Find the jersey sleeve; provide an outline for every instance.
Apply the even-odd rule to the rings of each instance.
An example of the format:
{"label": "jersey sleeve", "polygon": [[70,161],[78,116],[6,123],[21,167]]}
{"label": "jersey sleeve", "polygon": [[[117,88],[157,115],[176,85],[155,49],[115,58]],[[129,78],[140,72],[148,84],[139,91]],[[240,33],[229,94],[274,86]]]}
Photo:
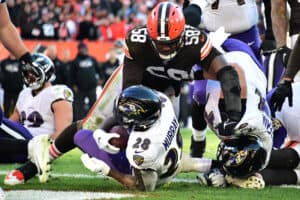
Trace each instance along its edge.
{"label": "jersey sleeve", "polygon": [[200,61],[201,65],[204,69],[208,70],[214,58],[222,54],[213,46],[212,41],[212,40],[209,35],[206,34],[202,32],[200,36],[200,41],[202,42],[202,46],[200,52]]}
{"label": "jersey sleeve", "polygon": [[203,33],[201,33],[200,37],[200,41],[201,43],[202,41],[203,45],[200,52],[200,60],[202,61],[211,53],[212,49],[212,42],[209,36]]}
{"label": "jersey sleeve", "polygon": [[56,86],[52,86],[52,92],[51,90],[52,96],[52,102],[54,102],[60,100],[65,100],[71,102],[73,102],[74,98],[74,96],[72,90],[68,87],[64,85],[54,85]]}
{"label": "jersey sleeve", "polygon": [[123,89],[128,87],[132,85],[137,85],[142,83],[143,75],[143,74],[145,70],[144,57],[146,55],[141,55],[142,53],[146,51],[143,50],[148,47],[149,42],[147,38],[147,35],[146,28],[136,28],[127,33],[124,47],[125,55],[123,71]]}

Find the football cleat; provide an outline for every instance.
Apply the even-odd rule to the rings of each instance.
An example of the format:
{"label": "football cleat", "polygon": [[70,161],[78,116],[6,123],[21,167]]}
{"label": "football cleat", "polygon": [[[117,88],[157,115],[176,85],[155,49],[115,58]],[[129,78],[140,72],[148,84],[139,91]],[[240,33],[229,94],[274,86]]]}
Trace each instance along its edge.
{"label": "football cleat", "polygon": [[28,145],[28,154],[29,158],[36,166],[38,170],[39,182],[44,183],[48,181],[50,174],[51,167],[50,162],[49,152],[50,140],[50,136],[48,135],[41,135],[35,137],[31,140],[30,141]]}
{"label": "football cleat", "polygon": [[5,176],[4,183],[6,185],[14,186],[15,185],[24,184],[25,181],[24,176],[22,172],[18,170],[13,170],[10,172]]}
{"label": "football cleat", "polygon": [[206,145],[206,140],[200,141],[195,141],[193,138],[193,136],[191,136],[191,142],[190,151],[190,155],[191,157],[195,157],[202,158],[205,151]]}
{"label": "football cleat", "polygon": [[228,184],[232,184],[233,185],[241,188],[258,189],[263,189],[265,187],[265,183],[261,175],[256,173],[256,174],[251,176],[247,178],[235,178],[231,176],[227,175],[226,174],[225,178]]}

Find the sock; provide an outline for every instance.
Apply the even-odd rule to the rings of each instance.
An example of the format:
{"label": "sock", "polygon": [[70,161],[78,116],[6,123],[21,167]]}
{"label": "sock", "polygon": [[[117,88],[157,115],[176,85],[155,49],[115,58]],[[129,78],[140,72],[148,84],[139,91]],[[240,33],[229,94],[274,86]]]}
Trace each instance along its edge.
{"label": "sock", "polygon": [[54,141],[53,144],[52,142],[49,148],[49,156],[51,161],[55,160],[56,159],[62,155],[64,153],[62,153],[56,148],[55,143]]}
{"label": "sock", "polygon": [[284,148],[282,149],[276,150],[272,150],[269,162],[267,168],[272,169],[293,169],[297,167],[299,163],[299,158],[298,154],[294,149],[290,148]]}
{"label": "sock", "polygon": [[194,141],[200,142],[198,141],[204,141],[206,138],[206,133],[207,129],[206,128],[203,130],[196,130],[196,129],[192,127],[192,133]]}
{"label": "sock", "polygon": [[293,184],[297,184],[297,175],[295,171],[291,170],[281,170],[275,169],[277,170],[271,169],[265,169],[260,172],[264,180],[266,185],[274,185]]}
{"label": "sock", "polygon": [[75,121],[77,122],[74,122],[62,131],[62,132],[50,146],[49,149],[49,153],[50,159],[51,161],[59,157],[63,154],[71,150],[77,146],[74,143],[74,136],[79,129],[79,121]]}
{"label": "sock", "polygon": [[23,173],[25,181],[29,180],[30,179],[36,175],[38,171],[36,166],[30,161],[28,161],[20,167],[15,170],[17,170],[21,171]]}
{"label": "sock", "polygon": [[191,113],[192,119],[192,129],[193,139],[196,141],[204,141],[205,139],[206,129],[207,125],[204,116],[203,112],[204,114],[205,105],[199,104],[194,100],[192,102],[192,109]]}

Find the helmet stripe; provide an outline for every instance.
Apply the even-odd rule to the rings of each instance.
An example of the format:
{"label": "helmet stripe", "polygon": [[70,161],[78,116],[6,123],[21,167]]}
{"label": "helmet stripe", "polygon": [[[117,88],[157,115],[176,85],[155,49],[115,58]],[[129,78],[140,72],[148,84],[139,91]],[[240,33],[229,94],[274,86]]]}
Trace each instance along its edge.
{"label": "helmet stripe", "polygon": [[166,3],[162,3],[159,7],[158,18],[158,34],[160,37],[164,37],[168,36],[168,23],[165,22],[167,22],[168,14],[169,16],[170,6],[171,4],[167,2]]}

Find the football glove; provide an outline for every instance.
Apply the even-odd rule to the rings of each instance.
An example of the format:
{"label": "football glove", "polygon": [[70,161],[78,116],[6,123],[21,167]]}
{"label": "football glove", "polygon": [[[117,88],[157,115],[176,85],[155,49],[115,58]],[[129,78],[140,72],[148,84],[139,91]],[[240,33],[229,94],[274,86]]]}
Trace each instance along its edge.
{"label": "football glove", "polygon": [[289,106],[291,107],[293,102],[293,96],[292,85],[291,85],[293,81],[284,80],[279,83],[279,84],[272,95],[271,98],[270,104],[274,107],[275,111],[281,111],[281,109],[286,97],[288,97]]}
{"label": "football glove", "polygon": [[200,185],[207,186],[220,187],[224,187],[226,186],[226,182],[225,177],[221,172],[219,169],[216,168],[209,171],[210,172],[198,174],[197,179],[199,181]]}
{"label": "football glove", "polygon": [[115,133],[108,133],[101,129],[94,130],[93,137],[97,144],[99,148],[111,154],[115,154],[119,152],[120,150],[120,148],[114,146],[109,143],[110,139],[115,138],[119,138],[120,136],[119,134]]}
{"label": "football glove", "polygon": [[103,175],[107,176],[109,174],[110,170],[110,168],[105,162],[94,157],[90,157],[89,155],[85,153],[86,154],[82,154],[81,159],[82,162],[85,167],[91,171]]}
{"label": "football glove", "polygon": [[291,53],[291,49],[289,48],[285,45],[281,47],[276,50],[276,57],[278,56],[283,64],[284,67],[287,67],[288,61],[289,58]]}
{"label": "football glove", "polygon": [[264,40],[261,44],[260,48],[261,54],[267,56],[265,55],[270,55],[272,53],[276,52],[276,44],[275,40],[266,40],[268,39]]}
{"label": "football glove", "polygon": [[228,117],[226,117],[222,122],[218,124],[216,128],[218,129],[219,136],[222,137],[227,138],[233,136],[234,136],[235,132],[234,130],[235,126],[239,123],[237,121],[232,119]]}
{"label": "football glove", "polygon": [[40,69],[37,63],[35,63],[30,53],[28,52],[25,53],[25,54],[21,56],[19,60],[21,64],[21,69],[24,74],[31,73],[37,77],[45,77],[43,70]]}

